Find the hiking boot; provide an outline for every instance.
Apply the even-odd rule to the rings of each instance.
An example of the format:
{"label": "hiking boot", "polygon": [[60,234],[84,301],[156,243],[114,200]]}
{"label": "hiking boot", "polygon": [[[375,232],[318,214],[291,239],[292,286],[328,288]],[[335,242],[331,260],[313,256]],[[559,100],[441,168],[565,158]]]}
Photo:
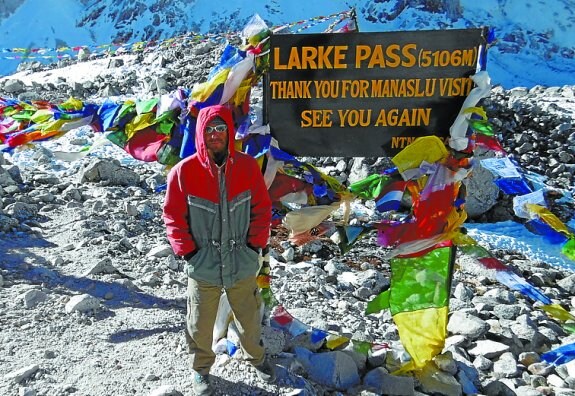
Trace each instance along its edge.
{"label": "hiking boot", "polygon": [[193,388],[194,395],[199,396],[209,396],[213,394],[213,390],[209,382],[209,375],[207,374],[203,375],[197,372],[194,372],[192,390]]}
{"label": "hiking boot", "polygon": [[276,378],[274,366],[269,362],[267,356],[260,365],[254,365],[254,367],[259,378],[265,382],[269,383],[274,382]]}

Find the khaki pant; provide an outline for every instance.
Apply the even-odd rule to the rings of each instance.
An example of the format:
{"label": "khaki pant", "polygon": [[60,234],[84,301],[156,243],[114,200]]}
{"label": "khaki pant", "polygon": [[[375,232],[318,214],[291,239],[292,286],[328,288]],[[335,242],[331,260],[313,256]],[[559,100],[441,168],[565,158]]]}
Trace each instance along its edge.
{"label": "khaki pant", "polygon": [[[186,338],[191,356],[191,364],[193,369],[203,375],[208,373],[215,360],[215,354],[212,349],[212,336],[221,294],[223,290],[222,288],[208,283],[188,278],[188,293]],[[255,277],[250,277],[235,283],[232,287],[225,289],[239,335],[241,346],[247,361],[257,366],[263,362],[265,351],[260,342],[261,338],[261,320],[260,313],[261,299]]]}

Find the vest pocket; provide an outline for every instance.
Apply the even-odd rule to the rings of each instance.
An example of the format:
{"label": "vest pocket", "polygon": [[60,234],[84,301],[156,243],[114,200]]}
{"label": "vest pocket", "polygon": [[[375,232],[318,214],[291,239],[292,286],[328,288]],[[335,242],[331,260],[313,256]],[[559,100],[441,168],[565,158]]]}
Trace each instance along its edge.
{"label": "vest pocket", "polygon": [[259,254],[247,246],[242,244],[238,249],[235,249],[234,259],[235,263],[236,274],[240,280],[249,276],[255,276],[259,270]]}

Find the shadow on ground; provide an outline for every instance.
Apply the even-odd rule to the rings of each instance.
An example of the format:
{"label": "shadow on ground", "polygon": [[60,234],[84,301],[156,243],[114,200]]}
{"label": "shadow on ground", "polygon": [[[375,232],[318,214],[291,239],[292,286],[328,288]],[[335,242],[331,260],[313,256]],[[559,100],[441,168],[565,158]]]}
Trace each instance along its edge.
{"label": "shadow on ground", "polygon": [[[133,287],[117,282],[108,282],[92,279],[82,276],[72,276],[62,274],[45,258],[56,245],[44,239],[25,234],[27,235],[22,236],[12,235],[0,240],[0,268],[8,271],[6,278],[15,280],[19,278],[30,284],[41,284],[45,287],[56,291],[61,294],[87,294],[102,300],[104,305],[111,309],[130,307],[145,309],[171,309],[184,310],[176,299],[166,299],[142,292]],[[45,249],[41,256],[37,253],[38,249]],[[105,299],[106,294],[113,298]]]}
{"label": "shadow on ground", "polygon": [[157,334],[161,334],[167,332],[174,333],[178,333],[183,332],[185,327],[184,323],[177,325],[170,325],[166,324],[166,327],[159,327],[152,329],[137,329],[133,328],[120,331],[113,334],[107,339],[113,343],[121,343],[143,338],[149,337]]}

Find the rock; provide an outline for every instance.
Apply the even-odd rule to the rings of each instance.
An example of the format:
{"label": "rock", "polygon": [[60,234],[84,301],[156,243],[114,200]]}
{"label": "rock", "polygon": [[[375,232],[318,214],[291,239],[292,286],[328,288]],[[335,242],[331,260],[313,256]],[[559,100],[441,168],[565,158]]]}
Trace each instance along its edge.
{"label": "rock", "polygon": [[555,396],[575,396],[575,390],[562,388],[553,388],[552,390],[555,394]]}
{"label": "rock", "polygon": [[472,300],[474,294],[473,290],[462,283],[458,283],[455,287],[454,291],[453,292],[453,296],[459,300],[467,302]]}
{"label": "rock", "polygon": [[42,291],[34,289],[33,289],[24,293],[21,297],[23,300],[24,306],[27,308],[33,308],[38,304],[47,300],[48,299],[48,295]]}
{"label": "rock", "polygon": [[491,381],[487,384],[483,386],[483,393],[486,395],[509,396],[518,396],[518,394],[514,391],[515,387],[511,388],[505,383],[499,380],[494,380],[496,381]]}
{"label": "rock", "polygon": [[33,364],[28,366],[18,369],[8,373],[8,374],[4,375],[4,379],[10,381],[17,383],[19,383],[24,380],[28,378],[34,374],[39,370],[39,366],[37,364]]}
{"label": "rock", "polygon": [[499,187],[493,182],[494,178],[491,172],[480,165],[480,156],[476,155],[477,160],[469,176],[463,182],[467,190],[467,194],[465,206],[467,213],[470,218],[477,218],[489,210],[496,204],[499,193]]}
{"label": "rock", "polygon": [[157,258],[167,257],[174,254],[172,249],[170,245],[166,244],[162,244],[164,245],[157,245],[151,248],[148,252],[146,256],[149,257],[159,257]]}
{"label": "rock", "polygon": [[19,396],[36,396],[37,393],[36,390],[30,387],[20,387],[18,392]]}
{"label": "rock", "polygon": [[575,294],[575,274],[574,274],[557,281],[557,285],[566,290],[567,292],[571,294]]}
{"label": "rock", "polygon": [[468,351],[470,355],[477,356],[482,356],[489,359],[499,356],[503,353],[509,351],[510,347],[509,346],[495,341],[487,340],[480,340],[475,342],[475,346]]}
{"label": "rock", "polygon": [[571,389],[575,389],[575,377],[567,376],[569,377],[564,378],[565,383],[568,388]]}
{"label": "rock", "polygon": [[16,79],[8,79],[5,83],[3,89],[4,91],[8,93],[15,94],[19,93],[23,91],[25,87],[24,83],[20,80]]}
{"label": "rock", "polygon": [[496,288],[488,291],[483,295],[484,298],[488,298],[489,300],[493,300],[499,303],[504,304],[512,304],[516,303],[516,299],[513,293],[504,289]]}
{"label": "rock", "polygon": [[563,365],[567,371],[568,375],[572,377],[575,377],[575,360],[571,360]]}
{"label": "rock", "polygon": [[519,339],[529,342],[532,348],[539,348],[543,341],[543,337],[538,331],[537,326],[530,317],[526,315],[522,315],[517,318],[517,320],[511,325],[511,329],[515,335],[516,334]]}
{"label": "rock", "polygon": [[74,296],[66,303],[65,310],[66,313],[70,313],[76,311],[82,312],[86,312],[92,310],[96,310],[100,307],[100,303],[98,299],[94,297],[87,294],[78,295]]}
{"label": "rock", "polygon": [[536,375],[546,376],[550,374],[554,370],[554,366],[548,363],[544,362],[537,362],[531,364],[527,366],[528,371],[533,374]]}
{"label": "rock", "polygon": [[371,173],[369,167],[364,162],[362,158],[354,158],[353,163],[348,179],[350,183],[354,183],[354,182],[365,179]]}
{"label": "rock", "polygon": [[524,352],[519,355],[518,360],[520,363],[527,367],[534,363],[536,363],[540,361],[540,355],[534,352]]}
{"label": "rock", "polygon": [[14,186],[17,184],[12,177],[9,172],[7,172],[4,168],[4,166],[0,166],[0,187]]}
{"label": "rock", "polygon": [[183,396],[183,394],[177,390],[175,386],[171,385],[163,385],[158,387],[151,390],[148,396]]}
{"label": "rock", "polygon": [[437,367],[441,370],[450,374],[455,375],[457,371],[457,366],[455,361],[450,351],[438,355],[433,359]]}
{"label": "rock", "polygon": [[14,228],[15,228],[19,225],[19,221],[17,219],[7,216],[4,215],[0,213],[0,231],[4,231],[5,232],[9,231]]}
{"label": "rock", "polygon": [[293,261],[294,257],[295,251],[293,247],[288,247],[290,248],[285,249],[283,253],[281,255],[287,263],[288,262]]}
{"label": "rock", "polygon": [[496,316],[501,319],[507,319],[511,320],[516,319],[519,315],[521,311],[521,307],[517,305],[499,304],[494,306],[493,313]]}
{"label": "rock", "polygon": [[76,249],[76,245],[72,243],[62,246],[61,249],[64,251],[71,251]]}
{"label": "rock", "polygon": [[162,280],[159,278],[157,274],[153,273],[148,273],[139,279],[139,284],[152,287],[156,287],[162,284]]}
{"label": "rock", "polygon": [[352,344],[351,343],[343,349],[340,351],[346,354],[352,358],[356,364],[358,371],[361,372],[365,371],[366,366],[367,362],[367,356],[363,353],[357,352]]}
{"label": "rock", "polygon": [[170,270],[177,271],[179,270],[179,264],[175,257],[171,254],[168,257],[167,255],[166,262],[165,260],[167,266]]}
{"label": "rock", "polygon": [[378,394],[383,395],[402,395],[409,396],[414,395],[414,381],[413,377],[407,377],[395,376],[388,374],[386,370],[380,367],[377,367],[366,374],[363,379],[363,383],[364,385]]}
{"label": "rock", "polygon": [[144,241],[140,239],[136,244],[136,250],[140,251],[139,252],[144,254],[148,252],[149,250],[149,246]]}
{"label": "rock", "polygon": [[493,363],[492,361],[481,355],[478,355],[473,362],[474,368],[475,366],[478,370],[485,371],[489,370],[492,367]]}
{"label": "rock", "polygon": [[520,386],[516,388],[516,392],[514,393],[515,395],[530,396],[540,396],[544,394],[538,390],[526,385],[522,386]]}
{"label": "rock", "polygon": [[[35,174],[33,177],[33,181],[38,183],[51,185],[55,185],[61,183],[61,180],[55,175],[41,173],[43,174]],[[50,151],[46,150],[47,151],[42,151],[41,154],[45,156],[51,156],[52,154]]]}
{"label": "rock", "polygon": [[483,320],[467,313],[459,312],[454,312],[450,317],[447,328],[450,333],[464,335],[473,340],[480,338],[489,330],[489,325]]}
{"label": "rock", "polygon": [[497,361],[494,362],[493,368],[494,376],[497,378],[508,378],[515,377],[519,375],[519,371],[516,360],[511,352],[504,352]]}
{"label": "rock", "polygon": [[89,48],[87,47],[82,47],[78,49],[77,59],[80,61],[86,61],[89,59],[91,52]]}
{"label": "rock", "polygon": [[140,176],[135,172],[112,161],[98,159],[87,166],[80,174],[79,181],[80,183],[105,181],[114,186],[134,186],[139,184],[140,180]]}
{"label": "rock", "polygon": [[139,213],[136,207],[130,203],[129,202],[125,202],[124,205],[124,209],[125,211],[129,216],[136,217]]}
{"label": "rock", "polygon": [[38,213],[39,209],[38,205],[21,202],[16,202],[9,205],[4,209],[7,214],[12,216],[17,219],[22,220],[30,218],[36,216]]}
{"label": "rock", "polygon": [[297,358],[301,363],[312,380],[318,383],[341,390],[346,390],[358,384],[360,379],[356,364],[351,357],[340,351],[318,353],[314,353],[304,348],[296,347],[295,351]]}
{"label": "rock", "polygon": [[430,365],[426,365],[423,369],[415,373],[415,374],[421,385],[421,389],[426,393],[431,394],[438,394],[448,396],[462,396],[462,387],[452,375],[445,373]]}
{"label": "rock", "polygon": [[557,375],[555,374],[551,374],[547,377],[547,381],[548,385],[549,385],[556,388],[561,388],[565,387],[565,383],[563,379]]}
{"label": "rock", "polygon": [[102,274],[102,273],[107,274],[117,273],[118,271],[112,264],[112,260],[109,258],[104,258],[104,259],[100,261],[85,273],[85,276],[89,275]]}
{"label": "rock", "polygon": [[262,341],[266,349],[266,353],[273,356],[278,355],[283,352],[286,344],[286,334],[282,331],[278,329],[267,326],[262,326]]}

